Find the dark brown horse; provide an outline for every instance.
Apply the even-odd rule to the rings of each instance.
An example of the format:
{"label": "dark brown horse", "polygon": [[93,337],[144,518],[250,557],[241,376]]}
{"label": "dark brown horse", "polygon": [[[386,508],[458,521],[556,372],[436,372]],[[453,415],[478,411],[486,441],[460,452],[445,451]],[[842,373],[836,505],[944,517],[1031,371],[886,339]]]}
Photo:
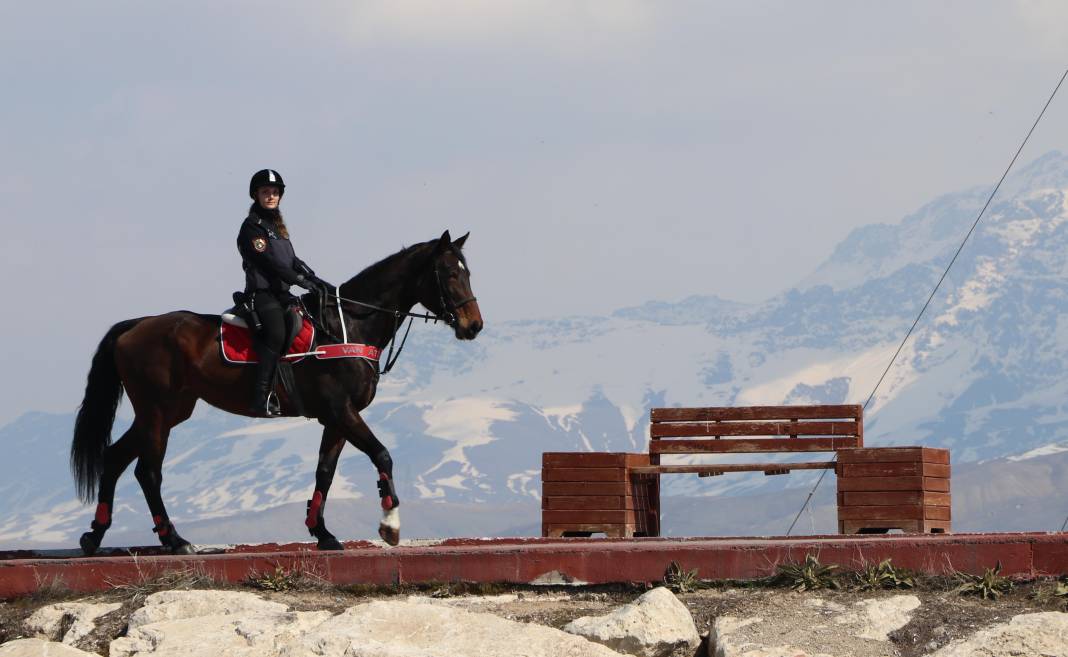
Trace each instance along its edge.
{"label": "dark brown horse", "polygon": [[[218,342],[220,316],[180,311],[124,321],[113,326],[102,339],[91,365],[85,395],[77,416],[71,450],[71,466],[80,496],[88,503],[97,496],[96,516],[80,542],[85,554],[94,554],[110,524],[116,481],[136,458],[135,474],[144,494],[162,544],[177,553],[190,553],[191,545],[179,536],[168,517],[161,495],[162,467],[170,430],[189,417],[199,399],[230,413],[247,415],[252,391],[253,368],[225,363]],[[390,454],[359,415],[374,399],[378,377],[376,366],[361,359],[318,360],[309,358],[292,366],[297,389],[303,400],[304,416],[317,419],[324,426],[312,499],[309,503],[306,524],[321,549],[343,549],[341,544],[325,527],[323,509],[343,446],[347,441],[369,456],[377,471],[383,515],[379,530],[381,537],[394,546],[399,540],[399,521]],[[440,238],[409,247],[373,265],[340,286],[340,296],[406,314],[417,302],[436,315],[447,318],[458,339],[473,340],[484,324],[470,285],[470,273],[461,250],[467,235],[453,242],[447,230]],[[349,342],[385,347],[398,330],[398,314],[346,303],[344,317]],[[131,427],[112,445],[110,438],[114,417],[124,389],[136,413]],[[330,335],[342,335],[339,312],[321,308],[313,294],[303,299]],[[282,413],[295,416],[292,403],[283,398]]]}

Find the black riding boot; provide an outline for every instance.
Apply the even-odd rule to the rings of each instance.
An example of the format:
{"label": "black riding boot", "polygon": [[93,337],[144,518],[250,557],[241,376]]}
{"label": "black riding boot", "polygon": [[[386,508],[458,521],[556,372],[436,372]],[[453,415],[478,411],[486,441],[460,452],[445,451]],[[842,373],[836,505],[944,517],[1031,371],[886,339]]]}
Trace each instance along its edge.
{"label": "black riding boot", "polygon": [[253,390],[252,400],[249,411],[256,416],[269,417],[281,416],[281,412],[277,398],[273,393],[275,374],[278,362],[278,354],[258,344],[257,349],[259,360],[256,366],[256,377]]}

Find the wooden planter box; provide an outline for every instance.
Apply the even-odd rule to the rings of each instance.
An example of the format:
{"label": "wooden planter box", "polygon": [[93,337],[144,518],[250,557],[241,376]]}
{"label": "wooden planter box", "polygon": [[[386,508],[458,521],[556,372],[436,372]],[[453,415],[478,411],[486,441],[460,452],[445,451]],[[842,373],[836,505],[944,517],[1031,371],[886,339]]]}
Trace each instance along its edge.
{"label": "wooden planter box", "polygon": [[619,453],[582,453],[550,452],[543,454],[542,485],[542,537],[583,536],[602,533],[609,537],[659,536],[659,476],[631,473],[630,468],[649,465],[649,454]]}
{"label": "wooden planter box", "polygon": [[845,449],[838,451],[837,473],[838,519],[839,532],[843,534],[872,533],[885,533],[893,528],[908,533],[949,533],[951,529],[950,460],[949,450],[923,447],[883,447],[871,448]]}

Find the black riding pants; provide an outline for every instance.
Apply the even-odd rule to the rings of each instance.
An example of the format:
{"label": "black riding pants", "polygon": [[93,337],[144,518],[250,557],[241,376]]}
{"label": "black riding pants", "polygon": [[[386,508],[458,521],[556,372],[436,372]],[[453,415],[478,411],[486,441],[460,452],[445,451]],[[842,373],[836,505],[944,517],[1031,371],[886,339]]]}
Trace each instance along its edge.
{"label": "black riding pants", "polygon": [[254,296],[254,306],[262,326],[261,330],[255,337],[255,346],[258,354],[257,381],[265,382],[272,378],[275,367],[286,346],[287,337],[295,334],[297,317],[294,312],[284,306],[275,295],[264,291],[257,291]]}

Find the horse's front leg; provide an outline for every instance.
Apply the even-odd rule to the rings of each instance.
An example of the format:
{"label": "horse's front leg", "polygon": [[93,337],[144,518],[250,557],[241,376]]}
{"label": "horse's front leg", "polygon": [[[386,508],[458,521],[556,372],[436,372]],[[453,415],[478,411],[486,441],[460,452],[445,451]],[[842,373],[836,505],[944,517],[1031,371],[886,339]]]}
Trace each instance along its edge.
{"label": "horse's front leg", "polygon": [[332,426],[325,426],[322,437],[316,474],[316,484],[312,499],[308,501],[306,524],[311,535],[317,539],[317,547],[321,550],[343,550],[343,546],[326,527],[324,516],[326,498],[333,480],[340,454],[345,444],[345,438],[340,430]]}
{"label": "horse's front leg", "polygon": [[393,464],[388,450],[376,437],[358,413],[350,411],[343,415],[345,435],[348,441],[363,452],[368,455],[378,472],[378,480],[377,484],[383,513],[379,529],[380,537],[391,546],[398,545],[400,538],[399,499],[396,493],[393,477]]}

